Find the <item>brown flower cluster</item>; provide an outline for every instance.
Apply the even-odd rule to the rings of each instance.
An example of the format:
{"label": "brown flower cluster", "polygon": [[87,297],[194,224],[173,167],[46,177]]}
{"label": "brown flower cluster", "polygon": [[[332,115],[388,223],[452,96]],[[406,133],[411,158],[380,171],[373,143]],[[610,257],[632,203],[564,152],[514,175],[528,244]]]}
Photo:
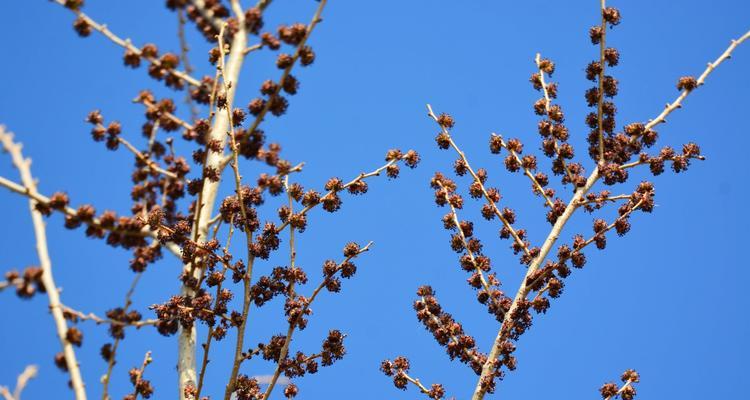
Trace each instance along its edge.
{"label": "brown flower cluster", "polygon": [[381,364],[380,370],[387,376],[392,377],[394,385],[399,389],[406,390],[409,382],[413,383],[419,388],[422,393],[426,394],[429,398],[437,400],[445,398],[445,390],[441,384],[433,384],[429,390],[419,382],[419,380],[413,378],[408,375],[410,368],[409,360],[406,357],[400,356],[391,361],[392,360],[384,360]]}
{"label": "brown flower cluster", "polygon": [[154,392],[154,389],[149,380],[143,379],[143,376],[147,365],[149,365],[152,361],[150,352],[145,355],[143,363],[140,368],[132,368],[129,372],[130,381],[134,389],[133,393],[125,396],[123,400],[136,400],[139,395],[145,399],[150,398]]}
{"label": "brown flower cluster", "polygon": [[[584,185],[583,169],[580,164],[571,161],[575,155],[574,148],[568,142],[570,136],[569,131],[565,123],[565,118],[561,105],[551,103],[558,95],[558,84],[549,80],[556,69],[553,61],[547,58],[543,59],[538,54],[535,61],[539,71],[532,74],[530,81],[534,89],[542,93],[543,97],[536,101],[533,106],[534,113],[542,117],[537,126],[538,132],[542,138],[542,149],[545,155],[552,160],[552,171],[555,175],[562,176],[562,184],[573,183],[577,188]],[[505,160],[506,168],[511,172],[516,172],[522,165],[525,173],[532,179],[532,190],[539,195],[543,193],[548,200],[554,197],[555,193],[554,189],[548,188],[549,178],[544,172],[536,172],[537,166],[536,156],[528,155],[520,159],[517,155],[523,153],[523,146],[519,139],[512,139],[505,143],[500,136],[493,135],[490,140],[490,151],[495,154],[500,153],[502,148],[506,148],[510,153]]]}
{"label": "brown flower cluster", "polygon": [[604,384],[599,390],[601,395],[604,400],[608,400],[616,398],[619,398],[623,400],[631,400],[635,398],[636,394],[636,390],[632,384],[640,382],[639,374],[634,370],[631,369],[624,372],[621,377],[623,384],[619,386],[615,383],[612,382]]}
{"label": "brown flower cluster", "polygon": [[417,318],[434,337],[439,344],[445,347],[450,359],[458,359],[472,368],[478,375],[487,357],[476,349],[476,341],[472,336],[466,335],[461,324],[455,321],[452,315],[443,311],[435,296],[432,287],[424,286],[418,289],[417,294],[420,299],[414,302],[414,308],[417,313]]}
{"label": "brown flower cluster", "polygon": [[41,293],[45,293],[45,288],[42,279],[43,270],[39,267],[33,266],[25,268],[21,274],[16,270],[10,270],[5,273],[5,281],[0,283],[0,290],[13,285],[19,298],[26,299],[32,298],[37,292]]}

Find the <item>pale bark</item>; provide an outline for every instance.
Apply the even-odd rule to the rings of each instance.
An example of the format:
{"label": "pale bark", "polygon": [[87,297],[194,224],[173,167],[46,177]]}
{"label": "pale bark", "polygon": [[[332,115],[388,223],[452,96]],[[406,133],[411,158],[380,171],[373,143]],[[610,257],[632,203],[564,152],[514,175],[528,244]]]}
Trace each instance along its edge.
{"label": "pale bark", "polygon": [[[185,399],[184,392],[185,387],[189,385],[197,386],[196,361],[196,330],[194,326],[191,330],[180,329],[178,340],[178,366],[180,399]],[[226,94],[227,105],[231,110],[241,68],[244,60],[243,52],[247,44],[247,38],[243,30],[234,36],[226,65],[225,75],[231,84]],[[199,198],[202,204],[198,206],[200,210],[193,232],[193,237],[205,241],[208,236],[208,230],[220,183],[205,179],[202,191]],[[217,112],[208,140],[219,140],[225,145],[229,128],[229,120],[227,114],[223,112]],[[209,151],[207,155],[206,166],[219,169],[223,159],[223,154]],[[182,295],[195,295],[190,287],[182,286]],[[193,271],[195,277],[199,278],[203,272],[201,268],[197,267]]]}

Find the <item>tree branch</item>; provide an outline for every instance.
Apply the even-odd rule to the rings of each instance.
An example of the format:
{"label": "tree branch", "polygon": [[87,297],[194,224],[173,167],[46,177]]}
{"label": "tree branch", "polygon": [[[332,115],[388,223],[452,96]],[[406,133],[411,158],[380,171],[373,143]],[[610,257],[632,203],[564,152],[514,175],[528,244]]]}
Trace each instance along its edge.
{"label": "tree branch", "polygon": [[[0,176],[0,186],[4,187],[16,193],[27,197],[35,202],[47,204],[50,202],[50,198],[37,192],[36,188],[30,188],[19,184]],[[152,231],[147,227],[142,228],[140,231],[136,231],[121,229],[116,226],[112,227],[107,226],[103,226],[98,218],[94,218],[89,221],[82,221],[83,223],[105,230],[125,235],[133,235],[143,237],[149,237],[158,240],[156,232]],[[181,250],[176,244],[169,242],[163,245],[172,253],[178,257],[181,257]],[[70,207],[66,207],[60,211],[66,215],[73,216],[77,215],[77,211]]]}
{"label": "tree branch", "polygon": [[[71,379],[71,383],[76,400],[86,400],[86,393],[73,346],[66,338],[68,327],[61,308],[58,288],[52,274],[52,268],[47,245],[46,230],[43,216],[35,207],[36,201],[30,198],[29,206],[36,238],[36,246],[40,264],[43,271],[42,278],[42,283],[47,294],[50,310],[54,320],[58,337],[62,348],[66,365]],[[30,172],[31,159],[25,159],[21,153],[21,145],[13,142],[12,134],[5,131],[4,127],[0,125],[0,139],[5,150],[11,155],[13,163],[19,172],[23,183],[28,188],[30,193],[36,193],[36,183]]]}

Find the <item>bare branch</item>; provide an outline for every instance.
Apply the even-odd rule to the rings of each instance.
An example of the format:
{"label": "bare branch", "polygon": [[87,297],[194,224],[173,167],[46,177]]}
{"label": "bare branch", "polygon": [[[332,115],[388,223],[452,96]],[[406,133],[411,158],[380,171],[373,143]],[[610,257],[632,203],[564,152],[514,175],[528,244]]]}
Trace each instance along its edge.
{"label": "bare branch", "polygon": [[[66,338],[68,327],[61,308],[58,288],[53,278],[51,262],[48,251],[45,224],[42,214],[35,207],[36,201],[30,198],[29,206],[36,238],[36,246],[40,264],[43,271],[42,282],[47,294],[49,305],[56,327],[57,334],[62,348],[67,368],[70,375],[72,386],[76,400],[86,400],[86,393],[73,346]],[[6,132],[4,127],[0,125],[0,140],[5,150],[11,155],[13,163],[19,171],[22,181],[31,193],[36,193],[36,183],[30,172],[31,160],[24,158],[21,152],[21,145],[13,142],[12,134]]]}

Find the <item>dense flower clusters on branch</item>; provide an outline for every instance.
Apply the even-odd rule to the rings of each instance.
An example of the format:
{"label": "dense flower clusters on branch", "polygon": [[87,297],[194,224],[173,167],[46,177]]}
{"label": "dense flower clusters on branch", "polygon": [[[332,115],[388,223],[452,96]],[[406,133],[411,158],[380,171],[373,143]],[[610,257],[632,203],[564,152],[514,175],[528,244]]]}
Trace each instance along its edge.
{"label": "dense flower clusters on branch", "polygon": [[[73,29],[81,38],[99,34],[122,49],[122,64],[129,69],[146,69],[147,76],[182,97],[181,101],[143,89],[132,99],[144,112],[135,130],[96,108],[84,117],[91,130],[85,135],[108,151],[126,151],[133,156],[128,210],[117,212],[78,201],[65,190],[42,195],[18,143],[0,125],[0,141],[20,175],[20,183],[0,176],[0,185],[28,199],[39,259],[33,266],[5,271],[0,291],[13,288],[20,299],[45,296],[61,348],[52,361],[68,376],[76,400],[85,400],[93,385],[84,385],[76,352],[88,350],[93,339],[84,335],[84,327],[106,326],[109,339],[97,348],[107,368],[101,379],[103,399],[111,398],[109,387],[124,340],[139,329],[151,329],[176,341],[179,400],[207,400],[209,390],[205,383],[209,363],[217,350],[230,351],[231,367],[223,388],[223,400],[268,400],[282,381],[284,398],[296,398],[299,380],[341,360],[347,354],[344,331],[328,328],[319,348],[310,351],[295,345],[295,334],[313,324],[313,303],[322,293],[339,294],[358,271],[359,256],[370,250],[372,244],[346,243],[340,258],[325,260],[315,275],[298,264],[296,243],[309,228],[309,214],[318,206],[329,213],[340,212],[348,199],[370,193],[369,179],[382,175],[394,180],[420,163],[420,155],[412,150],[388,149],[381,166],[346,179],[334,176],[314,187],[293,181],[305,164],[288,159],[263,122],[290,114],[292,98],[303,90],[300,67],[312,66],[319,56],[310,44],[328,1],[311,2],[315,10],[309,22],[284,23],[272,29],[265,13],[273,0],[260,0],[246,8],[237,0],[166,0],[164,5],[177,16],[180,51],[171,51],[155,43],[135,44],[83,12],[85,0],[52,0],[74,16]],[[738,38],[698,76],[682,76],[676,82],[679,96],[650,121],[617,124],[619,82],[611,71],[621,63],[621,53],[608,43],[608,33],[623,21],[621,12],[601,1],[600,21],[588,31],[589,42],[598,47],[598,57],[585,67],[585,78],[593,84],[582,96],[590,110],[585,118],[587,152],[593,163],[587,171],[573,145],[573,128],[558,100],[559,86],[552,78],[559,65],[537,53],[529,82],[540,97],[532,106],[540,139],[539,146],[493,132],[487,145],[509,173],[523,175],[542,208],[542,217],[552,226],[545,240],[537,244],[525,227],[534,211],[511,207],[503,197],[503,188],[489,170],[472,164],[455,139],[457,120],[428,106],[428,115],[436,125],[438,148],[453,153],[452,174],[436,171],[429,182],[437,206],[446,211],[441,221],[473,297],[498,325],[495,337],[486,353],[438,299],[432,286],[419,286],[413,306],[417,319],[452,360],[458,360],[477,376],[471,399],[480,400],[496,390],[499,381],[519,364],[515,354],[520,339],[566,290],[567,278],[587,264],[591,248],[605,249],[610,239],[630,233],[636,214],[654,211],[656,187],[646,180],[612,193],[629,182],[631,169],[645,167],[654,177],[669,169],[679,174],[704,157],[695,142],[656,150],[657,129],[750,34]],[[66,229],[83,229],[88,237],[129,252],[133,279],[122,302],[91,313],[61,301],[61,288],[55,283],[47,247],[45,218],[58,219]],[[490,241],[480,239],[471,212],[494,225],[525,271],[515,294],[507,293],[489,254]],[[148,310],[135,309],[132,299],[142,275],[166,255],[173,255],[180,265],[173,291],[161,293]],[[399,356],[381,363],[381,370],[399,390],[412,386],[430,399],[445,399],[448,390],[439,382],[427,386],[411,374],[409,359]],[[271,52],[273,63],[260,71],[258,93],[251,99],[236,98],[244,61],[258,52]],[[250,309],[276,303],[281,330],[248,349],[245,341],[248,330],[257,329]],[[193,76],[184,28],[190,23],[211,46],[206,60],[215,73],[201,77]],[[144,373],[153,360],[149,351],[140,366],[128,370],[132,390],[124,399],[152,398],[156,390]],[[629,369],[621,377],[622,384],[606,383],[599,389],[603,399],[633,399],[640,375]],[[563,236],[563,230],[579,208],[591,215],[591,232]],[[251,364],[270,362],[274,369],[267,383],[250,374]],[[17,394],[35,373],[33,368],[19,377]],[[289,259],[271,266],[267,261],[283,250]],[[199,324],[206,333],[202,341],[197,335]],[[0,386],[0,395],[11,396],[6,388]]]}
{"label": "dense flower clusters on branch", "polygon": [[[123,302],[101,312],[84,312],[58,301],[53,306],[63,351],[55,359],[57,366],[71,374],[77,400],[86,399],[86,388],[80,378],[74,351],[90,342],[83,335],[84,320],[107,326],[111,340],[98,349],[108,368],[102,379],[104,398],[110,398],[109,385],[128,328],[154,329],[163,335],[177,337],[180,400],[207,399],[204,381],[212,350],[220,349],[230,332],[237,338],[228,351],[235,353],[222,398],[269,399],[281,374],[295,380],[340,360],[346,353],[343,331],[331,330],[318,350],[310,353],[292,347],[292,336],[310,324],[313,302],[321,292],[341,293],[344,280],[354,277],[358,267],[353,260],[370,249],[371,245],[346,244],[341,261],[325,261],[321,280],[305,295],[301,294],[312,277],[296,261],[295,241],[309,227],[308,214],[318,206],[329,212],[341,211],[346,195],[362,196],[369,192],[368,179],[384,174],[391,179],[399,177],[402,167],[415,168],[421,159],[415,151],[387,150],[384,165],[346,181],[334,176],[315,189],[290,181],[291,175],[302,171],[303,163],[293,163],[282,156],[282,146],[260,127],[269,116],[280,117],[290,112],[290,99],[303,89],[300,78],[292,73],[296,66],[311,67],[318,56],[311,45],[312,33],[320,23],[327,0],[314,1],[315,11],[309,22],[285,24],[269,30],[264,13],[273,1],[263,0],[246,9],[236,0],[166,0],[166,7],[177,14],[181,52],[172,52],[154,43],[136,45],[83,12],[84,0],[53,0],[76,16],[72,28],[83,38],[98,33],[124,50],[123,65],[131,69],[145,68],[149,77],[182,94],[189,114],[181,110],[181,102],[169,97],[158,98],[150,89],[140,90],[133,101],[144,108],[140,127],[133,133],[129,124],[105,118],[105,112],[93,110],[84,119],[91,127],[90,138],[110,151],[125,150],[133,156],[129,212],[101,211],[88,203],[75,207],[66,191],[44,196],[25,180],[20,184],[0,176],[0,185],[29,198],[36,216],[62,215],[66,229],[84,228],[87,236],[133,253],[129,265],[135,276]],[[177,282],[179,293],[167,293],[147,310],[134,309],[131,299],[141,276],[164,255],[166,249],[183,265]],[[283,307],[279,318],[288,330],[249,350],[243,347],[247,329],[253,329],[249,310],[279,299]],[[259,50],[275,53],[275,62],[262,72],[259,96],[244,103],[235,96],[244,61]],[[0,290],[13,287],[21,299],[51,291],[43,268],[30,267],[21,272],[8,270]],[[184,30],[191,23],[212,46],[207,60],[215,69],[213,76],[193,77]],[[276,365],[271,384],[264,388],[244,371],[246,363],[258,355]],[[125,399],[148,398],[156,391],[143,374],[152,357],[148,353],[142,366],[129,371],[133,390]],[[267,268],[264,262],[289,243],[289,264]],[[197,361],[198,324],[207,327],[199,365]],[[285,397],[294,398],[300,389],[292,382],[282,389]],[[231,194],[219,199],[220,187],[225,183],[233,189]],[[232,236],[243,236],[243,245],[232,246]],[[8,138],[5,148],[16,149]]]}
{"label": "dense flower clusters on branch", "polygon": [[[693,160],[703,160],[699,146],[694,143],[683,144],[681,152],[667,145],[654,155],[646,151],[657,143],[658,135],[653,128],[664,121],[667,115],[678,108],[686,96],[700,86],[711,71],[728,57],[736,47],[750,36],[749,32],[736,41],[697,78],[686,76],[679,79],[677,85],[681,95],[656,118],[646,123],[635,122],[619,127],[615,118],[617,108],[613,101],[619,90],[618,80],[608,71],[620,63],[621,55],[617,49],[607,45],[607,31],[620,24],[623,17],[618,9],[607,6],[601,1],[601,22],[589,30],[590,41],[599,47],[599,57],[586,66],[585,77],[596,84],[584,93],[585,104],[592,109],[584,121],[590,132],[587,138],[589,155],[595,163],[587,178],[570,140],[571,136],[562,106],[553,102],[558,96],[558,85],[550,80],[556,69],[555,62],[538,54],[535,59],[536,69],[530,79],[533,88],[543,95],[533,105],[533,112],[541,117],[537,126],[541,139],[540,149],[549,160],[551,174],[561,177],[562,188],[555,188],[548,174],[542,171],[543,162],[527,151],[530,147],[517,138],[508,139],[497,133],[490,134],[489,151],[502,156],[505,169],[512,173],[522,173],[530,181],[532,194],[544,200],[545,218],[552,226],[547,238],[538,246],[533,245],[526,230],[517,227],[521,218],[514,209],[502,204],[502,187],[492,186],[488,171],[483,168],[475,169],[454,139],[456,120],[448,114],[438,114],[428,105],[428,116],[439,126],[436,142],[439,149],[453,149],[458,157],[453,163],[453,171],[458,178],[468,176],[468,196],[482,202],[479,213],[488,222],[496,218],[500,221],[499,238],[512,240],[511,249],[527,268],[516,294],[511,297],[500,289],[501,282],[484,252],[488,242],[480,241],[475,232],[475,223],[466,217],[459,218],[458,211],[466,212],[470,206],[461,193],[460,184],[441,172],[436,172],[430,182],[437,206],[451,209],[442,219],[443,226],[450,232],[450,248],[459,254],[459,267],[472,275],[466,280],[477,293],[477,300],[501,323],[488,354],[477,350],[474,338],[466,334],[454,316],[445,312],[429,286],[420,287],[414,307],[417,317],[439,344],[446,347],[449,358],[463,362],[479,375],[472,396],[472,400],[478,400],[495,390],[498,380],[516,368],[515,350],[519,339],[532,325],[535,314],[544,314],[550,309],[551,300],[563,295],[566,281],[573,271],[587,264],[586,250],[593,243],[598,250],[605,250],[610,230],[622,236],[631,231],[631,220],[635,212],[651,213],[655,205],[655,188],[653,182],[639,182],[630,193],[615,195],[608,189],[593,192],[596,183],[612,186],[628,183],[630,169],[646,165],[654,176],[663,173],[668,162],[675,173],[685,171]],[[381,369],[387,375],[393,377],[395,386],[404,390],[410,382],[429,397],[435,398],[424,386],[407,375],[410,363],[402,356],[392,361],[385,361]],[[578,208],[594,215],[591,234],[574,234],[571,241],[557,246],[556,256],[553,250],[564,228]],[[606,384],[601,391],[604,398],[632,399],[636,392],[631,383],[638,382],[638,374],[629,370],[623,377],[624,385]],[[616,215],[607,217],[608,205],[616,205]],[[567,202],[558,195],[572,192],[572,196]]]}

